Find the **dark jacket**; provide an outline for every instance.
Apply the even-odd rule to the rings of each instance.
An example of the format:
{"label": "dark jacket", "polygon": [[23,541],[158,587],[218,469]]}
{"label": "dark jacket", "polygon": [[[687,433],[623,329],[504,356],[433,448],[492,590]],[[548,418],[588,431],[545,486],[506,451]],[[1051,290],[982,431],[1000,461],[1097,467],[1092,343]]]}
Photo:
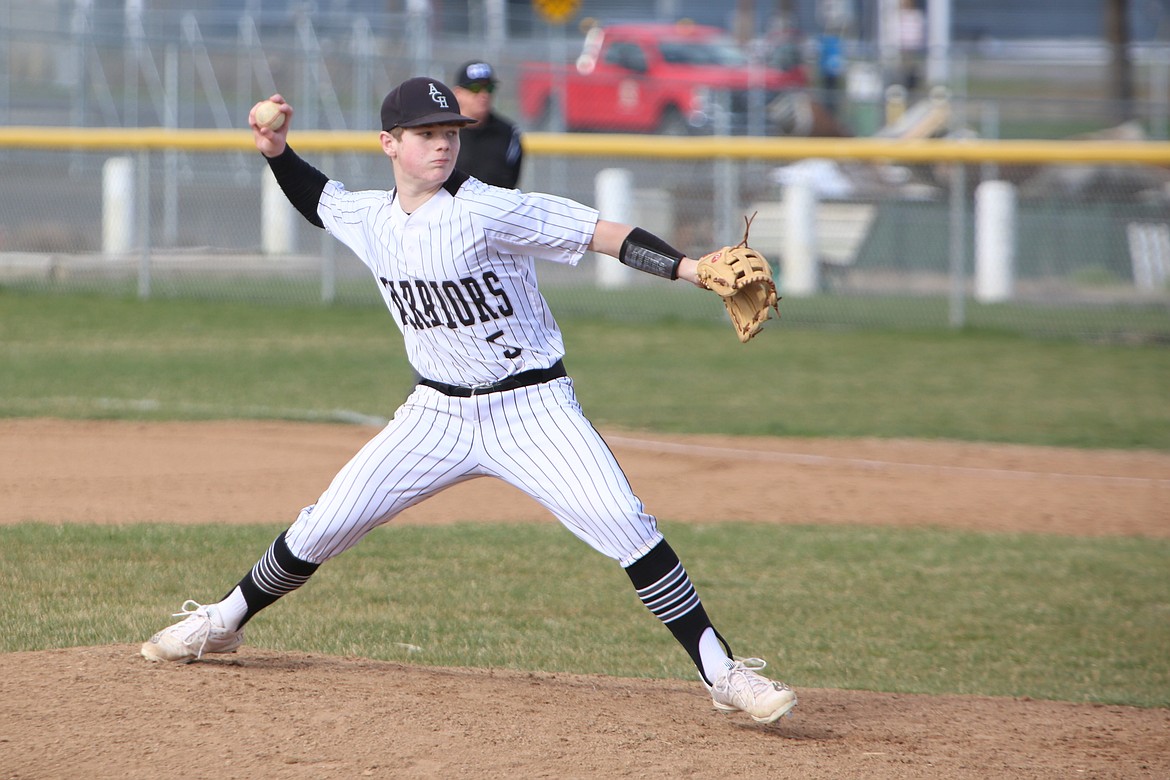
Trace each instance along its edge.
{"label": "dark jacket", "polygon": [[460,170],[486,183],[510,189],[515,188],[519,180],[522,160],[521,135],[518,128],[492,111],[486,120],[477,125],[464,127],[460,133],[461,147],[456,166]]}

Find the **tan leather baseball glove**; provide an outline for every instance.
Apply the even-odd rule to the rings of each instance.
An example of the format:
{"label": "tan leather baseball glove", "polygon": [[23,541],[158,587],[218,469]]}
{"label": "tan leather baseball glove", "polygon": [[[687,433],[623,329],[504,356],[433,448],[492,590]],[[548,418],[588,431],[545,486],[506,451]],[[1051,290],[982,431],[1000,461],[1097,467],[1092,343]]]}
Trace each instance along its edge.
{"label": "tan leather baseball glove", "polygon": [[775,310],[779,319],[778,298],[771,267],[766,258],[747,246],[747,237],[752,218],[747,218],[744,238],[739,245],[724,247],[701,257],[697,267],[697,277],[704,287],[720,295],[740,341],[745,343],[757,334],[770,317],[770,310]]}

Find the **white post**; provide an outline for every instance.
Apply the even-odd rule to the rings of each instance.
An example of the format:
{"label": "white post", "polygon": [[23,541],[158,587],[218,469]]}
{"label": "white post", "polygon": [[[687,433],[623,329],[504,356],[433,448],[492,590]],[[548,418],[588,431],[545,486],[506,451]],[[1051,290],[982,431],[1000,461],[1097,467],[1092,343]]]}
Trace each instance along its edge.
{"label": "white post", "polygon": [[292,254],[296,249],[296,220],[297,214],[287,199],[268,166],[264,166],[262,177],[262,246],[264,254],[269,255]]}
{"label": "white post", "polygon": [[484,8],[485,16],[485,26],[488,49],[493,62],[498,59],[507,39],[507,4],[505,0],[485,0]]}
{"label": "white post", "polygon": [[949,65],[951,42],[951,30],[952,0],[927,0],[927,59],[926,78],[929,85],[947,85],[949,80]]}
{"label": "white post", "polygon": [[409,36],[412,65],[414,74],[427,74],[430,70],[432,49],[431,26],[430,22],[432,14],[431,0],[407,0],[406,4],[407,16],[407,28]]}
{"label": "white post", "polygon": [[135,179],[135,163],[132,157],[111,157],[104,162],[102,177],[102,252],[108,259],[130,253],[136,234]]}
{"label": "white post", "polygon": [[[633,173],[627,169],[610,168],[604,169],[597,174],[595,181],[595,196],[600,218],[625,224],[632,224],[634,220],[633,185]],[[629,285],[635,273],[634,269],[622,264],[612,257],[596,254],[597,282],[601,288],[615,288]]]}
{"label": "white post", "polygon": [[981,303],[995,303],[1007,301],[1013,297],[1016,244],[1016,193],[1013,185],[1004,181],[984,181],[975,190],[975,299]]}
{"label": "white post", "polygon": [[883,83],[889,83],[898,79],[901,67],[900,24],[900,14],[901,0],[877,0],[877,39],[879,59],[883,73]]}
{"label": "white post", "polygon": [[788,297],[804,297],[815,295],[819,289],[819,269],[816,227],[817,197],[812,186],[804,182],[789,184],[784,187],[783,208],[785,226],[781,264],[781,293]]}

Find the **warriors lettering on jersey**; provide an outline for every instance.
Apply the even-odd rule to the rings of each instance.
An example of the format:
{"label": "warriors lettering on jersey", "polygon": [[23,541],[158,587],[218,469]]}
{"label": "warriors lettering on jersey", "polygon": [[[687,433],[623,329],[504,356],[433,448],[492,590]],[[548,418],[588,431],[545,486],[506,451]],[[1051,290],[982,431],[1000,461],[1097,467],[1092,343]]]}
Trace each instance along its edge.
{"label": "warriors lettering on jersey", "polygon": [[379,281],[388,292],[402,323],[418,330],[441,326],[453,329],[461,325],[467,326],[511,316],[514,309],[496,274],[488,270],[482,276],[482,281],[472,277],[441,281],[416,279],[394,281],[379,276]]}

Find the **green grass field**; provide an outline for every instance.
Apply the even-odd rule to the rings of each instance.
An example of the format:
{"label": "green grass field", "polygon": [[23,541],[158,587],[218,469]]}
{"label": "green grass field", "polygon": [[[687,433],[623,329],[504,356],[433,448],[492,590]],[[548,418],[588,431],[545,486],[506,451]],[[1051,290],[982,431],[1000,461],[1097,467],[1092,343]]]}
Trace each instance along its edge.
{"label": "green grass field", "polygon": [[[919,437],[1085,447],[1170,449],[1170,349],[1157,343],[1105,344],[1017,336],[996,331],[898,330],[824,331],[771,323],[763,336],[741,346],[725,324],[717,320],[635,322],[562,316],[568,354],[566,360],[585,410],[598,426],[677,432],[759,435]],[[319,419],[387,418],[410,390],[412,376],[391,318],[382,307],[329,307],[23,295],[0,291],[0,415],[166,419],[260,418]],[[716,420],[706,410],[714,403],[724,410]]]}
{"label": "green grass field", "polygon": [[[687,565],[709,611],[740,654],[761,654],[794,685],[903,692],[995,695],[1170,707],[1170,566],[1170,542],[1144,539],[1080,539],[1026,535],[989,535],[937,530],[664,524],[664,530]],[[249,643],[271,649],[368,657],[432,665],[472,666],[691,679],[694,669],[666,631],[641,606],[618,568],[552,522],[546,525],[382,528],[318,572],[310,583],[248,625]],[[250,567],[283,526],[241,527],[38,525],[0,526],[0,564],[11,587],[0,589],[0,652],[140,641],[168,622],[168,613],[190,596],[213,602]]]}
{"label": "green grass field", "polygon": [[[1150,539],[1094,539],[922,530],[679,524],[660,518],[711,610],[740,653],[765,655],[793,685],[929,693],[970,693],[1170,707],[1170,542]],[[989,332],[828,332],[771,326],[763,337],[741,347],[722,322],[629,323],[570,317],[561,320],[581,401],[598,427],[756,435],[924,437],[1086,447],[1170,449],[1170,349],[1147,344],[1111,345],[1032,339]],[[271,418],[316,420],[388,417],[412,384],[397,333],[385,310],[0,294],[0,416],[159,419]],[[673,641],[637,602],[621,572],[551,522],[547,525],[381,529],[249,626],[250,642],[265,647],[425,663],[690,678],[694,671]],[[282,526],[275,524],[256,527],[0,525],[0,566],[10,587],[0,588],[0,651],[142,641],[187,597],[214,600],[250,566]]]}

